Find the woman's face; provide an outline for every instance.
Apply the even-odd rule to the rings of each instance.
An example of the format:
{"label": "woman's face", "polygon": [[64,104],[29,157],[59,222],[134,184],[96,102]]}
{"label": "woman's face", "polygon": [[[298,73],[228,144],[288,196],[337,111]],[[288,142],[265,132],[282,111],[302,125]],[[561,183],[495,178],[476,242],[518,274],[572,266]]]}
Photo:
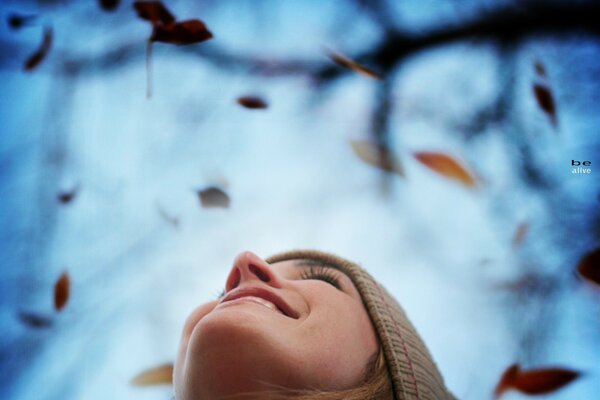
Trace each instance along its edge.
{"label": "woman's face", "polygon": [[360,296],[350,279],[344,273],[311,260],[292,260],[269,264],[251,252],[245,252],[237,256],[226,282],[224,295],[216,300],[200,306],[189,316],[185,324],[174,374],[176,396],[178,400],[216,399],[234,394],[287,389],[344,389],[356,386],[361,383],[370,359],[378,350],[376,335]]}

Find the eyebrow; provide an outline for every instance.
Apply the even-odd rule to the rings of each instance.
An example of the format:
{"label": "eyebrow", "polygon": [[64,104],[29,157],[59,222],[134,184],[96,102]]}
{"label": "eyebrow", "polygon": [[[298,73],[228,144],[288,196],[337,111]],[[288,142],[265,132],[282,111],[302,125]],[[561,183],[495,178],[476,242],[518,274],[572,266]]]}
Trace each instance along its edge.
{"label": "eyebrow", "polygon": [[335,269],[337,271],[346,275],[343,271],[333,264],[328,263],[324,261],[316,259],[307,258],[305,259],[299,259],[295,260],[294,265],[295,266],[300,268],[305,267],[322,267]]}

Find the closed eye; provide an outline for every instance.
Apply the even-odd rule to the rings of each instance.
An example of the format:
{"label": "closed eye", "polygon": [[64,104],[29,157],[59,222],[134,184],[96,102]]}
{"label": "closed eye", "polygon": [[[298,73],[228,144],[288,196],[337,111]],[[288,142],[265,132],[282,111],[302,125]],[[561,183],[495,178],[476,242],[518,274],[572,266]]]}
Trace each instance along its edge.
{"label": "closed eye", "polygon": [[304,280],[321,280],[333,286],[339,290],[341,290],[341,286],[340,281],[337,275],[332,268],[330,268],[320,265],[312,265],[305,269],[302,273],[300,277]]}

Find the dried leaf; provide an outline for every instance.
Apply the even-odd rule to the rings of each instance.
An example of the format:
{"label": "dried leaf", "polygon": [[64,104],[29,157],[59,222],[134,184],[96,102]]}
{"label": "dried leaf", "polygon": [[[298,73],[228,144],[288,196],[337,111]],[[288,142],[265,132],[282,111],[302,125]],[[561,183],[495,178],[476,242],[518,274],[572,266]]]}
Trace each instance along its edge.
{"label": "dried leaf", "polygon": [[17,30],[22,28],[26,26],[30,26],[32,22],[36,19],[36,15],[24,15],[15,13],[11,13],[7,18],[8,24],[10,29]]}
{"label": "dried leaf", "polygon": [[522,244],[527,233],[529,229],[529,225],[527,223],[523,222],[518,225],[513,236],[512,243],[513,247],[517,247],[521,245]]}
{"label": "dried leaf", "polygon": [[213,36],[202,21],[198,20],[188,20],[180,22],[154,26],[155,27],[149,41],[167,43],[179,45],[185,45],[203,42],[212,38]]}
{"label": "dried leaf", "polygon": [[22,323],[32,328],[39,329],[51,327],[53,322],[52,318],[47,316],[25,311],[19,311],[18,316]]}
{"label": "dried leaf", "polygon": [[217,187],[212,186],[202,190],[198,190],[198,195],[201,202],[202,207],[209,208],[228,208],[230,204],[230,198],[224,191]]}
{"label": "dried leaf", "polygon": [[447,154],[434,152],[418,152],[413,154],[416,159],[424,165],[439,174],[450,179],[457,181],[469,187],[475,187],[477,184],[475,177],[468,169],[453,158]]}
{"label": "dried leaf", "polygon": [[159,215],[168,223],[175,228],[179,227],[179,219],[175,217],[172,216],[163,209],[159,203],[156,204]]}
{"label": "dried leaf", "polygon": [[385,146],[372,143],[368,141],[352,141],[351,144],[356,155],[364,162],[388,172],[392,172],[404,177],[404,171],[399,160],[395,158]]}
{"label": "dried leaf", "polygon": [[24,66],[24,70],[30,71],[37,67],[44,59],[47,55],[51,47],[52,43],[53,33],[51,28],[47,27],[44,31],[42,42],[36,52],[31,55],[26,62]]}
{"label": "dried leaf", "polygon": [[119,0],[99,0],[100,5],[103,9],[107,11],[111,11],[115,10],[118,6],[119,4]]}
{"label": "dried leaf", "polygon": [[153,26],[165,25],[175,22],[175,18],[165,6],[159,1],[150,1],[146,2],[142,1],[136,1],[133,5],[139,17],[143,19],[151,22]]}
{"label": "dried leaf", "polygon": [[242,96],[237,99],[237,103],[246,108],[253,109],[266,109],[268,106],[267,102],[261,98],[256,96]]}
{"label": "dried leaf", "polygon": [[545,85],[535,83],[533,86],[533,91],[539,107],[549,116],[553,125],[556,126],[558,121],[557,120],[556,108],[553,95],[549,88]]}
{"label": "dried leaf", "polygon": [[494,397],[498,398],[509,389],[513,389],[525,394],[534,395],[550,393],[559,389],[570,383],[580,376],[580,372],[561,368],[552,368],[534,369],[527,371],[521,371],[519,365],[515,364],[507,369],[503,374],[494,392]]}
{"label": "dried leaf", "polygon": [[597,249],[591,251],[582,257],[578,264],[577,269],[580,275],[587,280],[596,284],[596,285],[600,285],[600,248],[595,248]]}
{"label": "dried leaf", "polygon": [[59,311],[65,306],[67,302],[69,297],[70,287],[70,279],[67,272],[63,272],[63,273],[56,282],[54,288],[54,305],[56,310]]}
{"label": "dried leaf", "polygon": [[131,380],[130,384],[137,386],[147,386],[165,384],[172,384],[173,367],[173,363],[168,363],[163,365],[143,371],[137,375]]}
{"label": "dried leaf", "polygon": [[381,79],[381,76],[372,70],[338,53],[329,51],[327,54],[330,59],[335,63],[343,67],[347,68],[364,76],[374,79]]}
{"label": "dried leaf", "polygon": [[71,202],[75,197],[78,191],[78,187],[76,187],[70,190],[61,192],[57,195],[57,199],[59,202],[63,204],[67,204]]}

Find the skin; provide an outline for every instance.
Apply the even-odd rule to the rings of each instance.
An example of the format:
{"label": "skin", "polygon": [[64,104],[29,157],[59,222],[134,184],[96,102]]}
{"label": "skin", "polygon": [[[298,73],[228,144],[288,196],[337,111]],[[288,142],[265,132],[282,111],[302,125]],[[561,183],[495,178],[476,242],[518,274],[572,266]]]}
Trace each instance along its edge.
{"label": "skin", "polygon": [[[225,295],[217,300],[202,305],[192,312],[185,323],[174,373],[175,392],[178,400],[203,400],[218,399],[242,393],[255,393],[253,398],[266,398],[256,393],[287,388],[336,390],[354,387],[361,383],[369,360],[378,349],[376,335],[360,296],[350,279],[340,271],[327,268],[339,281],[340,289],[320,279],[306,279],[301,275],[311,269],[298,259],[269,264],[251,252],[243,252],[236,257],[226,283]],[[276,295],[289,306],[285,315],[247,297],[227,301],[235,293],[261,288]]]}

